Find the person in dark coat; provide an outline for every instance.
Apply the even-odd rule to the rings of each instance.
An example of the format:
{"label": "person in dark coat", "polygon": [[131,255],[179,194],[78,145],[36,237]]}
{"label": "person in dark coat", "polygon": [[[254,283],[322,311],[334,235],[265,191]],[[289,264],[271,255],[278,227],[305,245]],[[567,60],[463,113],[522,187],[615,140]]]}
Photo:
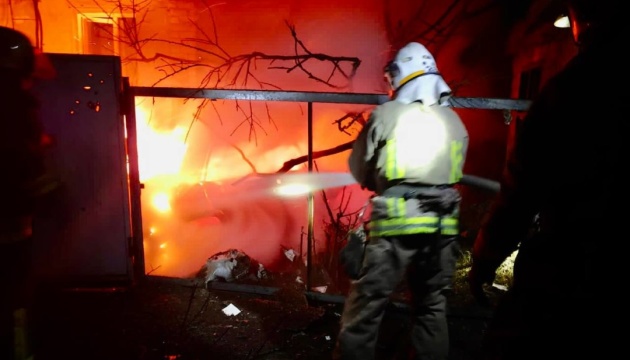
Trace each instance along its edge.
{"label": "person in dark coat", "polygon": [[44,158],[44,136],[43,127],[38,114],[38,101],[29,91],[36,60],[35,52],[29,39],[22,33],[10,28],[0,27],[0,165],[2,172],[0,179],[0,284],[2,291],[0,298],[0,359],[29,359],[32,355],[30,311],[34,292],[34,280],[31,260],[32,250],[32,219],[37,199],[41,192],[46,190]]}
{"label": "person in dark coat", "polygon": [[620,0],[569,0],[567,5],[574,39],[580,50],[563,69],[547,82],[527,113],[508,159],[499,195],[481,227],[473,247],[473,264],[468,276],[471,292],[483,301],[483,284],[492,284],[497,268],[510,254],[518,250],[513,271],[513,286],[499,300],[482,345],[482,359],[564,359],[585,358],[612,359],[623,343],[617,334],[615,319],[622,318],[628,306],[614,292],[625,286],[628,270],[624,269],[628,236],[624,227],[630,218],[628,179],[625,174],[630,152],[626,136],[630,133],[625,86],[629,78],[623,48],[625,41]]}

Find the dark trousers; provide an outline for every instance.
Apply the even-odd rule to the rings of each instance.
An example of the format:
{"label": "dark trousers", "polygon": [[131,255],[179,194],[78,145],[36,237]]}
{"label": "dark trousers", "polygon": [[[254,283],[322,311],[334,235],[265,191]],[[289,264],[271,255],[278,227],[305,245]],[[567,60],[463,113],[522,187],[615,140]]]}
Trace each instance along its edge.
{"label": "dark trousers", "polygon": [[621,330],[628,315],[627,298],[613,290],[622,288],[626,277],[626,252],[610,246],[613,242],[602,241],[616,238],[612,236],[597,237],[584,232],[583,239],[591,239],[592,245],[582,249],[576,237],[567,237],[573,244],[567,245],[550,236],[539,234],[522,242],[515,262],[513,285],[497,304],[493,316],[485,332],[479,360],[543,360],[592,358],[597,359],[616,359],[627,349],[627,331]]}
{"label": "dark trousers", "polygon": [[0,244],[0,283],[3,289],[0,299],[0,359],[10,360],[28,357],[31,345],[29,343],[32,339],[28,332],[32,306],[32,299],[34,288],[31,255],[32,257],[32,239],[28,239],[8,244]]}
{"label": "dark trousers", "polygon": [[446,302],[445,291],[451,288],[459,248],[455,237],[441,237],[431,234],[418,234],[384,238],[372,238],[368,240],[360,278],[352,282],[341,318],[341,325],[333,355],[334,359],[348,360],[353,359],[368,360],[375,359],[375,354],[380,325],[391,294],[397,289],[406,276],[414,310],[411,337],[416,359],[447,359],[449,347],[449,338],[446,314]]}

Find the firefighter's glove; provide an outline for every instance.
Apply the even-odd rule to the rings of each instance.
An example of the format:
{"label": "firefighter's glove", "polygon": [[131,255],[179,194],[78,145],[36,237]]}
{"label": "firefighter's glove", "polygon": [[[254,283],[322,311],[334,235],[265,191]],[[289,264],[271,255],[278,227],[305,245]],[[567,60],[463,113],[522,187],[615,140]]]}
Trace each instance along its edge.
{"label": "firefighter's glove", "polygon": [[502,262],[499,261],[480,258],[473,258],[472,266],[467,278],[468,284],[472,295],[479,304],[483,306],[490,306],[490,302],[487,294],[483,287],[486,285],[492,285],[496,275],[496,271]]}
{"label": "firefighter's glove", "polygon": [[343,246],[339,253],[339,259],[348,278],[354,280],[359,278],[364,257],[366,241],[367,241],[368,233],[363,224],[352,230],[348,233],[346,246]]}

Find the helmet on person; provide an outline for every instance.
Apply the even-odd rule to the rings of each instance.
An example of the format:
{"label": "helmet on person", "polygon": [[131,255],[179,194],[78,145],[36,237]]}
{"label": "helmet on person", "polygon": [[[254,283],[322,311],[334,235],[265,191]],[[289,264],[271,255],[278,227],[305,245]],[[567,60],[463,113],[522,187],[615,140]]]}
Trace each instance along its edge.
{"label": "helmet on person", "polygon": [[27,36],[20,32],[11,28],[0,26],[0,69],[12,71],[18,76],[24,78],[29,77],[33,72],[35,68],[35,53],[31,42]]}
{"label": "helmet on person", "polygon": [[399,50],[393,60],[388,63],[384,69],[384,74],[386,79],[393,90],[396,91],[413,79],[426,74],[438,74],[436,63],[432,54],[422,45],[416,42],[411,42]]}
{"label": "helmet on person", "polygon": [[619,16],[620,12],[618,8],[620,4],[620,0],[566,0],[570,25],[572,32],[573,38],[576,44],[580,45],[591,39],[596,32],[604,26],[614,25],[613,16]]}

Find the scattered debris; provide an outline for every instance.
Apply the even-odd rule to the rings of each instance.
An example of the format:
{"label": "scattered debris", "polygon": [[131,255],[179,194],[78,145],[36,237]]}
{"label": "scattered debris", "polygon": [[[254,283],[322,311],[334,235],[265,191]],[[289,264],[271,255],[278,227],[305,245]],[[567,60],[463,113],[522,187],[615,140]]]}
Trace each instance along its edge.
{"label": "scattered debris", "polygon": [[313,287],[312,290],[320,293],[326,293],[327,289],[327,286],[316,286],[318,287]]}
{"label": "scattered debris", "polygon": [[[282,253],[286,259],[283,263],[278,265],[273,273],[269,272],[262,263],[253,259],[245,253],[237,249],[232,249],[214,254],[208,259],[195,276],[203,285],[206,289],[215,288],[225,282],[239,284],[264,283],[264,286],[282,288],[289,288],[293,290],[302,292],[305,290],[307,269],[300,253],[291,248],[281,247]],[[309,289],[321,293],[326,293],[330,290],[332,283],[329,275],[322,265],[314,264]]]}
{"label": "scattered debris", "polygon": [[296,256],[297,256],[296,252],[292,249],[285,249],[284,251],[284,255],[292,262],[294,261]]}
{"label": "scattered debris", "polygon": [[493,282],[492,287],[502,291],[508,291],[508,287],[507,286],[496,283],[494,283]]}
{"label": "scattered debris", "polygon": [[237,307],[230,303],[229,305],[222,309],[223,313],[227,315],[228,316],[233,316],[238,315],[241,311],[241,310],[237,308]]}
{"label": "scattered debris", "polygon": [[268,278],[268,274],[266,269],[264,268],[263,264],[259,263],[258,265],[257,278],[261,279],[265,279]]}
{"label": "scattered debris", "polygon": [[267,272],[262,264],[251,259],[248,255],[241,251],[236,249],[230,249],[226,251],[218,253],[210,257],[202,267],[197,274],[197,278],[202,278],[205,286],[208,287],[208,283],[213,281],[220,280],[230,282],[244,278],[252,278],[261,279],[267,277]]}

